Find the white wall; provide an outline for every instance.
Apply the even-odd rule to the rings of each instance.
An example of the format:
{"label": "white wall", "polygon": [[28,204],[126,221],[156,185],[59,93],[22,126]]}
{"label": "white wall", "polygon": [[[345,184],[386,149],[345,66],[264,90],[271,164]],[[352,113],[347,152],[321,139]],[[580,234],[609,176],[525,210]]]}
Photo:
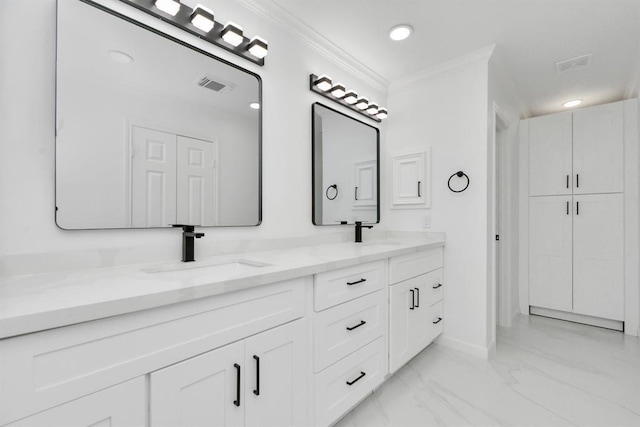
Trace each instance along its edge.
{"label": "white wall", "polygon": [[[446,231],[445,261],[444,332],[441,342],[483,356],[487,356],[487,237],[488,233],[487,204],[488,149],[487,140],[487,110],[488,53],[484,52],[478,55],[462,59],[457,64],[448,64],[423,76],[416,76],[391,85],[389,95],[389,109],[394,115],[394,120],[388,120],[387,149],[383,162],[388,162],[389,153],[415,148],[432,147],[432,209],[390,210],[387,196],[382,216],[388,223],[390,228],[421,231],[425,215],[431,214],[432,231]],[[463,170],[471,178],[469,187],[464,193],[454,193],[448,190],[447,181],[451,174]]]}
{"label": "white wall", "polygon": [[[82,253],[90,251],[104,263],[124,262],[112,248],[136,248],[137,253],[153,253],[161,247],[171,259],[179,259],[181,240],[177,230],[62,231],[54,224],[55,0],[1,0],[0,5],[0,150],[0,256],[16,258],[26,254],[71,252]],[[353,226],[317,227],[311,223],[311,104],[321,98],[307,89],[309,74],[327,73],[357,91],[385,105],[386,97],[382,89],[367,84],[325,55],[321,55],[298,37],[294,37],[273,22],[247,9],[239,3],[220,0],[201,1],[216,12],[216,19],[222,22],[230,20],[240,23],[249,35],[259,34],[269,41],[269,54],[262,68],[167,26],[167,32],[193,42],[199,47],[259,74],[263,80],[263,222],[260,227],[208,229],[206,237],[198,241],[198,250],[204,254],[218,240],[245,240],[322,235],[351,230]],[[38,31],[25,31],[25,22]],[[193,7],[196,1],[188,2]]]}

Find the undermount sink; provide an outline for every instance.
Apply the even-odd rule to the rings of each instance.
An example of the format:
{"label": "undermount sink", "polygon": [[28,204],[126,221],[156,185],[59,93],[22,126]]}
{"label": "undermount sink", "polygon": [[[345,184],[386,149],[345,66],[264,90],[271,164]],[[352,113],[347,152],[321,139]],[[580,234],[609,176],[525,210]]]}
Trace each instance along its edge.
{"label": "undermount sink", "polygon": [[143,270],[145,273],[154,275],[162,278],[181,279],[192,279],[200,277],[213,277],[217,278],[226,277],[231,277],[248,273],[258,270],[264,267],[271,266],[268,264],[249,260],[239,259],[216,263],[200,263],[196,262],[192,263],[172,264]]}

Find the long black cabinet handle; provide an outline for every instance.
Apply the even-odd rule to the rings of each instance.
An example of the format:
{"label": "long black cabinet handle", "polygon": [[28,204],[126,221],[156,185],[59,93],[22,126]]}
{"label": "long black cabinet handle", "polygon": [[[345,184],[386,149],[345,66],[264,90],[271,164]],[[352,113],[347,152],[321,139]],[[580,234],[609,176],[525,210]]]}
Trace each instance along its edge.
{"label": "long black cabinet handle", "polygon": [[419,302],[420,297],[420,293],[419,288],[415,288],[416,293],[417,297],[417,301],[415,305],[416,308],[420,308],[419,307],[420,300]]}
{"label": "long black cabinet handle", "polygon": [[414,289],[410,289],[409,292],[411,292],[411,305],[410,310],[414,310],[415,306],[415,293]]}
{"label": "long black cabinet handle", "polygon": [[239,364],[235,363],[234,364],[235,369],[236,367],[237,373],[237,380],[236,384],[237,388],[236,395],[236,400],[233,401],[234,405],[238,407],[240,406],[240,402],[241,384],[241,368]]}
{"label": "long black cabinet handle", "polygon": [[566,214],[569,215],[569,201],[567,201],[566,204]]}
{"label": "long black cabinet handle", "polygon": [[356,185],[355,189],[355,193],[354,195],[356,202],[358,199],[358,188]]}
{"label": "long black cabinet handle", "polygon": [[437,285],[432,287],[433,289],[437,289],[443,286],[442,284],[438,283]]}
{"label": "long black cabinet handle", "polygon": [[366,280],[365,278],[361,278],[360,280],[353,282],[347,282],[346,284],[349,286],[365,282]]}
{"label": "long black cabinet handle", "polygon": [[568,190],[569,186],[569,182],[570,176],[568,175],[566,175],[566,187]]}
{"label": "long black cabinet handle", "polygon": [[576,174],[576,187],[579,188],[579,174]]}
{"label": "long black cabinet handle", "polygon": [[442,320],[441,316],[440,318],[439,316],[437,320],[432,322],[433,324],[437,324],[441,322]]}
{"label": "long black cabinet handle", "polygon": [[350,327],[346,327],[347,330],[350,331],[354,330],[366,324],[366,321],[362,320],[360,323],[354,326]]}
{"label": "long black cabinet handle", "polygon": [[351,381],[346,381],[346,384],[350,386],[354,384],[365,376],[366,374],[365,372],[361,371],[360,375],[355,379]]}
{"label": "long black cabinet handle", "polygon": [[418,181],[418,197],[421,197],[421,181]]}
{"label": "long black cabinet handle", "polygon": [[579,215],[579,201],[577,201],[576,204],[576,215]]}
{"label": "long black cabinet handle", "polygon": [[254,355],[253,358],[256,362],[256,387],[253,391],[253,393],[257,396],[261,395],[260,394],[260,358],[256,355]]}

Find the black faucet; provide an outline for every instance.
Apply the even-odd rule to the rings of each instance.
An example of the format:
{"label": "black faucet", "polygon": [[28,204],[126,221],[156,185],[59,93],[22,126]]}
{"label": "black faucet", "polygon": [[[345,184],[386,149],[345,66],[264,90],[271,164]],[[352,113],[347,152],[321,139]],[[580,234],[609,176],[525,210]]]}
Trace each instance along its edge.
{"label": "black faucet", "polygon": [[362,225],[362,222],[356,220],[355,225],[355,242],[357,243],[361,243],[362,241],[362,228],[366,228],[370,229],[374,227],[370,225]]}
{"label": "black faucet", "polygon": [[190,262],[195,261],[194,254],[194,238],[199,238],[204,237],[205,233],[195,233],[195,225],[190,225],[174,224],[173,227],[181,227],[183,231],[182,262]]}

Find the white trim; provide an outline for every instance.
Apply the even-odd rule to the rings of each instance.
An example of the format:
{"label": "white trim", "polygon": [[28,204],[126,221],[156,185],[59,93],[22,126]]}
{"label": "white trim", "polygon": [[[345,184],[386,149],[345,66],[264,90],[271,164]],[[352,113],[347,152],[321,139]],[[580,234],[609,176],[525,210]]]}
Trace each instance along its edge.
{"label": "white trim", "polygon": [[530,314],[535,315],[552,318],[599,327],[620,331],[623,331],[623,322],[607,319],[573,313],[566,312],[538,307],[530,306]]}
{"label": "white trim", "polygon": [[301,40],[318,53],[336,64],[372,88],[386,94],[389,87],[389,81],[363,63],[359,61],[340,47],[293,15],[283,7],[270,0],[235,0],[261,17],[271,21],[281,28],[289,32],[296,38]]}
{"label": "white trim", "polygon": [[488,360],[490,353],[490,347],[483,347],[460,340],[446,336],[443,334],[435,340],[435,344],[461,351],[474,356],[483,358]]}
{"label": "white trim", "polygon": [[406,76],[391,83],[391,87],[395,90],[401,90],[408,87],[412,87],[417,84],[434,76],[444,73],[479,62],[488,62],[494,51],[496,45],[494,44],[486,47],[429,68]]}
{"label": "white trim", "polygon": [[529,120],[521,120],[519,128],[519,201],[519,230],[518,234],[519,248],[519,261],[518,265],[519,277],[519,299],[520,313],[524,315],[529,315],[528,276],[529,278],[529,241],[528,237],[529,229],[529,144]]}

